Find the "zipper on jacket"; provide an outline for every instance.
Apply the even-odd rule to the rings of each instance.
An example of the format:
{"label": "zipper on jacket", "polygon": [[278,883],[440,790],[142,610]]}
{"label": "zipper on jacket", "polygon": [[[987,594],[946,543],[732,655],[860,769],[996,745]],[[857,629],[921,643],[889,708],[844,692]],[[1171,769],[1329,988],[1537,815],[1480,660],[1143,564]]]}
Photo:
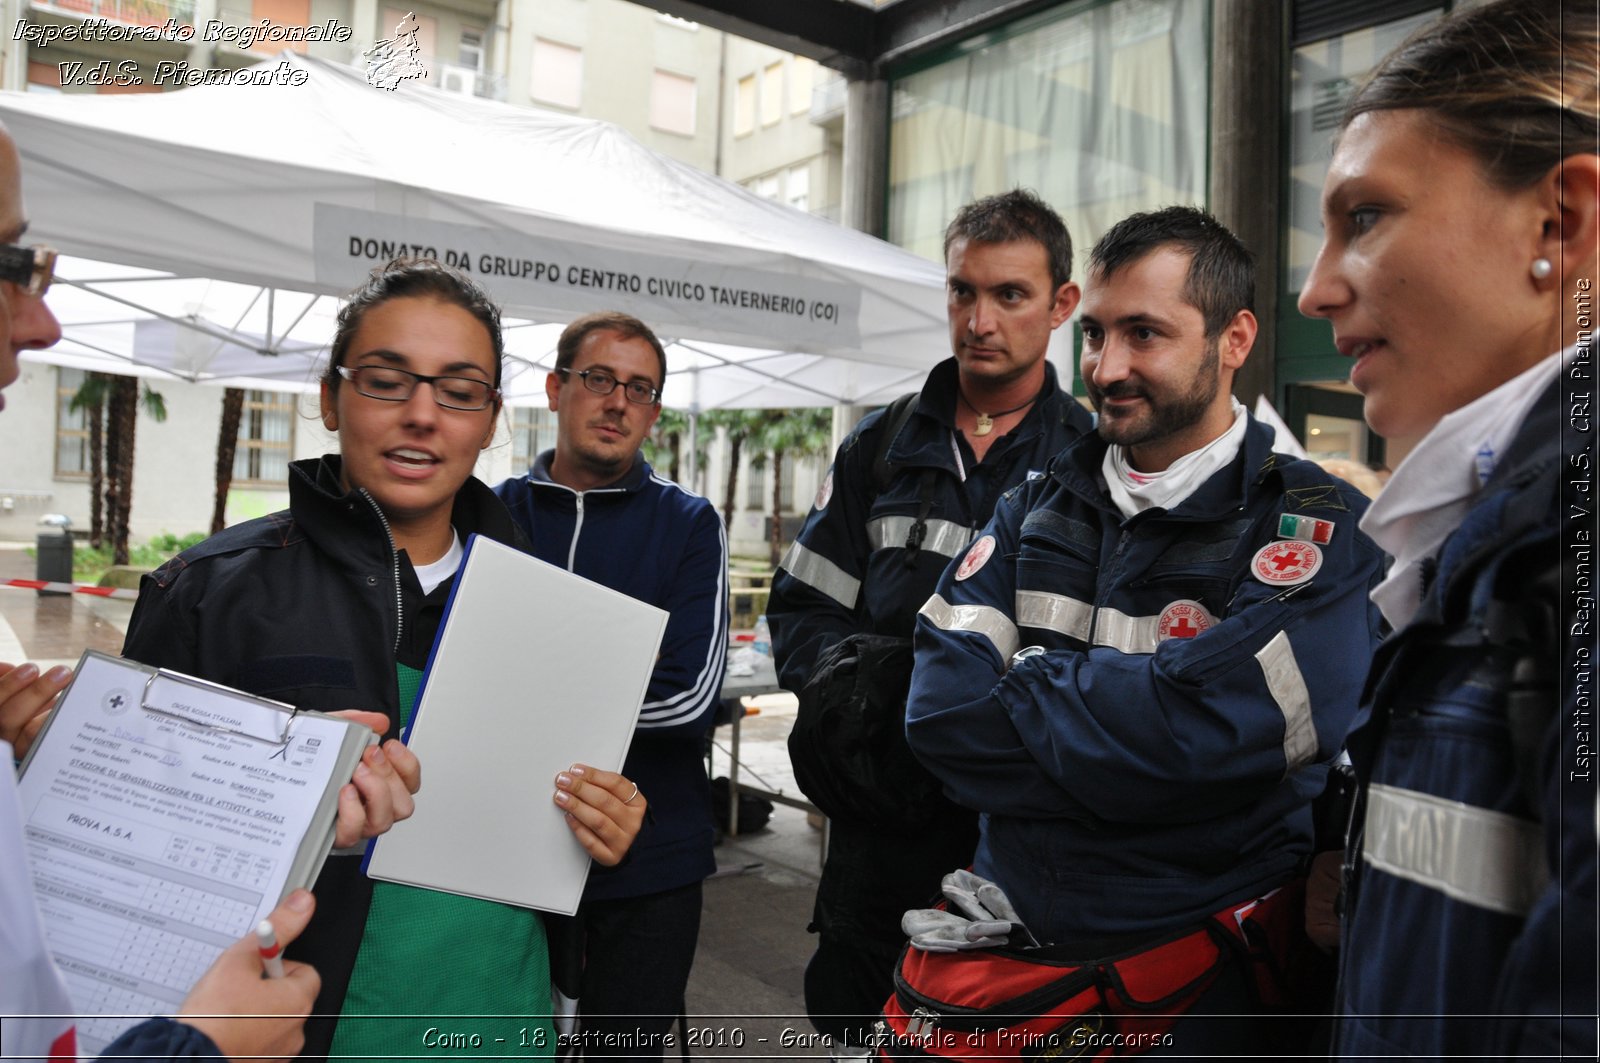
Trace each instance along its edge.
{"label": "zipper on jacket", "polygon": [[575,522],[570,544],[567,568],[568,572],[575,572],[575,559],[577,546],[584,518],[584,492],[574,492],[575,504]]}
{"label": "zipper on jacket", "polygon": [[393,653],[398,658],[403,628],[403,604],[398,559],[398,552],[389,523],[381,508],[366,489],[362,488],[360,492],[372,507],[377,515],[384,530],[390,546],[392,575],[395,596],[397,625]]}

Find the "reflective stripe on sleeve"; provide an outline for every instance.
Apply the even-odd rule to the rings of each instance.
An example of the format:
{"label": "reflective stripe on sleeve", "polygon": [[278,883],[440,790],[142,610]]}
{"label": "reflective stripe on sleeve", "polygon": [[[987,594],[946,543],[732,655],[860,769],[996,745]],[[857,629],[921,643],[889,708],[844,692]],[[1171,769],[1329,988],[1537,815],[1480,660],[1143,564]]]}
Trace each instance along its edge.
{"label": "reflective stripe on sleeve", "polygon": [[779,567],[807,585],[839,603],[846,609],[854,609],[860,591],[860,580],[849,575],[838,566],[821,555],[806,548],[798,541],[794,541]]}
{"label": "reflective stripe on sleeve", "polygon": [[[974,532],[965,525],[941,519],[927,519],[925,523],[925,536],[920,548],[951,558],[959,556],[971,542]],[[903,548],[915,521],[914,517],[901,515],[876,518],[867,523],[867,534],[873,549]]]}
{"label": "reflective stripe on sleeve", "polygon": [[1153,654],[1159,642],[1160,615],[1144,616],[1132,616],[1108,607],[1099,610],[1093,625],[1093,641],[1096,645],[1107,646],[1128,654]]}
{"label": "reflective stripe on sleeve", "polygon": [[1057,593],[1033,590],[1018,590],[1015,596],[1015,608],[1018,626],[1053,631],[1087,643],[1093,609],[1089,603]]}
{"label": "reflective stripe on sleeve", "polygon": [[1423,793],[1375,783],[1369,786],[1364,837],[1364,859],[1377,869],[1440,892],[1458,901],[1514,916],[1526,916],[1549,881],[1538,824],[1511,815]]}
{"label": "reflective stripe on sleeve", "polygon": [[936,626],[947,631],[967,631],[982,635],[990,642],[999,656],[1002,666],[1006,668],[1019,647],[1019,636],[1017,628],[1000,610],[990,606],[970,605],[951,606],[940,594],[933,594],[919,611]]}
{"label": "reflective stripe on sleeve", "polygon": [[1287,772],[1314,759],[1319,745],[1311,714],[1309,694],[1286,633],[1281,631],[1254,655],[1262,670],[1267,687],[1284,718],[1283,751]]}

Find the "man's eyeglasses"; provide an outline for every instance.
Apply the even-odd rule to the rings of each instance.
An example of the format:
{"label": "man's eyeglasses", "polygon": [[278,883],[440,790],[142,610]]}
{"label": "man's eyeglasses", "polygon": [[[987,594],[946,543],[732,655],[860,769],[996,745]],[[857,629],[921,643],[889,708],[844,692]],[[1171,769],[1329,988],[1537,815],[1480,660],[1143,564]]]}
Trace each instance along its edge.
{"label": "man's eyeglasses", "polygon": [[29,247],[0,244],[0,279],[17,285],[27,295],[36,297],[43,296],[49,288],[54,278],[54,268],[58,253],[53,249],[40,245]]}
{"label": "man's eyeglasses", "polygon": [[599,369],[590,369],[575,371],[568,368],[555,370],[564,376],[571,374],[579,376],[587,390],[600,395],[610,395],[621,383],[627,400],[637,404],[648,405],[653,404],[659,400],[661,392],[646,381],[638,379],[622,384],[614,375]]}
{"label": "man's eyeglasses", "polygon": [[340,376],[351,383],[359,394],[377,400],[400,402],[410,399],[418,384],[425,383],[432,385],[434,402],[439,406],[453,410],[476,411],[488,407],[500,394],[499,390],[482,379],[458,376],[429,376],[381,365],[362,365],[354,367],[340,366],[336,368]]}

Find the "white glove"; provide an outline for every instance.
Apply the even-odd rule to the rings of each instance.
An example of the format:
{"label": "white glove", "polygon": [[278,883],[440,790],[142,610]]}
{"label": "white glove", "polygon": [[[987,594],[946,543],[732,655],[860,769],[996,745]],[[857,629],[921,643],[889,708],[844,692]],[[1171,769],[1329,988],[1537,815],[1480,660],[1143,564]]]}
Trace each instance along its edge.
{"label": "white glove", "polygon": [[948,952],[1008,945],[1037,946],[1037,941],[1022,923],[1013,905],[997,885],[962,868],[945,876],[942,883],[942,893],[959,912],[934,909],[913,910],[904,913],[901,927],[916,948],[932,952]]}

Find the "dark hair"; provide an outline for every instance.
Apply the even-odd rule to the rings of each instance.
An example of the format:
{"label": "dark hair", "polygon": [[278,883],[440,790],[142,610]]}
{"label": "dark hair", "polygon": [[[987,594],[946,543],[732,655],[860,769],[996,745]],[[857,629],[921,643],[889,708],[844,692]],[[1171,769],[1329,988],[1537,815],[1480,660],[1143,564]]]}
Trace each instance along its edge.
{"label": "dark hair", "polygon": [[667,373],[666,356],[663,346],[652,330],[637,318],[621,312],[607,311],[588,314],[575,320],[565,328],[558,341],[555,367],[558,371],[570,368],[585,340],[592,332],[603,331],[615,332],[625,339],[643,339],[655,351],[660,367],[661,379],[656,382],[658,389],[664,385]]}
{"label": "dark hair", "polygon": [[1057,289],[1071,280],[1073,255],[1072,241],[1068,229],[1058,214],[1034,192],[1020,188],[977,200],[964,206],[950,223],[945,232],[944,251],[947,258],[952,244],[960,237],[974,243],[1007,243],[1020,240],[1033,240],[1046,250],[1053,288]]}
{"label": "dark hair", "polygon": [[1342,118],[1341,130],[1362,114],[1383,110],[1420,109],[1453,141],[1479,160],[1490,180],[1509,191],[1529,186],[1574,151],[1593,151],[1600,135],[1598,83],[1600,79],[1600,23],[1592,0],[1503,0],[1462,12],[1420,28],[1390,54],[1352,94]]}
{"label": "dark hair", "polygon": [[1097,242],[1089,257],[1089,275],[1106,278],[1157,249],[1169,247],[1187,254],[1190,258],[1184,291],[1184,299],[1203,314],[1207,339],[1216,339],[1241,310],[1253,310],[1254,288],[1254,258],[1237,236],[1202,209],[1183,206],[1170,206],[1157,211],[1134,214],[1117,223]]}
{"label": "dark hair", "polygon": [[335,394],[342,379],[337,373],[366,311],[396,298],[433,298],[460,307],[474,316],[488,332],[494,352],[493,383],[497,389],[501,384],[504,350],[500,311],[480,285],[459,271],[428,258],[398,258],[374,269],[365,284],[348,295],[339,312],[328,366],[322,379]]}

